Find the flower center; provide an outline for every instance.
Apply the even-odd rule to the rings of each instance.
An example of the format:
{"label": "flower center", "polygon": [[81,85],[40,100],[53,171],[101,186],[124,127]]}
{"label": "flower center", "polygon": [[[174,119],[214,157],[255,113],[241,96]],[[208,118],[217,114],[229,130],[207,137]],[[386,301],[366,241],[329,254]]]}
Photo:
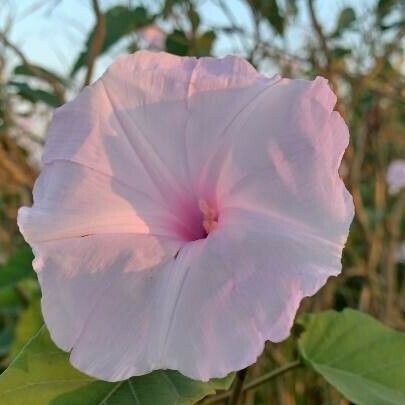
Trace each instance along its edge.
{"label": "flower center", "polygon": [[199,208],[203,215],[203,219],[202,224],[205,231],[208,234],[218,228],[218,215],[216,211],[216,210],[209,206],[205,200],[199,200],[198,203]]}

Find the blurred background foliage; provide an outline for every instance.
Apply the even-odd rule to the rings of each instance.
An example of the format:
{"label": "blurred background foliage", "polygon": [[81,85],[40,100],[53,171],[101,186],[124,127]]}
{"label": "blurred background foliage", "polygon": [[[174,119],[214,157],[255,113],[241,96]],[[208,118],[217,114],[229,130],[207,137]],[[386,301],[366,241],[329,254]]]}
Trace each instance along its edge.
{"label": "blurred background foliage", "polygon": [[[119,54],[140,49],[165,50],[174,54],[195,56],[237,54],[246,58],[261,71],[275,73],[294,78],[312,78],[318,74],[326,77],[338,95],[338,109],[350,126],[351,140],[340,169],[341,175],[354,198],[356,215],[344,254],[342,275],[331,280],[316,296],[306,300],[301,306],[301,312],[313,312],[328,309],[356,308],[370,314],[392,328],[405,331],[405,276],[404,231],[405,189],[390,194],[386,171],[393,160],[405,158],[405,62],[404,57],[405,3],[399,0],[354,1],[274,0],[236,0],[82,1],[80,7],[87,7],[94,21],[87,28],[81,50],[69,60],[64,71],[57,71],[52,67],[31,62],[33,56],[10,38],[14,21],[11,10],[13,3],[2,0],[0,5],[6,13],[0,33],[0,364],[3,371],[24,343],[41,325],[38,303],[40,294],[31,266],[32,253],[20,236],[16,224],[17,207],[30,204],[32,186],[40,168],[38,157],[46,137],[46,129],[55,108],[74,96],[84,86],[92,82],[104,69],[108,55],[114,58]],[[263,385],[247,393],[243,401],[248,404],[348,404],[341,394],[310,371],[298,369],[277,379],[274,384]],[[280,344],[268,344],[257,364],[248,370],[248,381],[295,358],[296,336]],[[33,4],[29,12],[44,13],[50,18],[62,3],[78,4],[72,0],[44,0]],[[331,14],[326,22],[318,17],[320,6],[338,10]]]}

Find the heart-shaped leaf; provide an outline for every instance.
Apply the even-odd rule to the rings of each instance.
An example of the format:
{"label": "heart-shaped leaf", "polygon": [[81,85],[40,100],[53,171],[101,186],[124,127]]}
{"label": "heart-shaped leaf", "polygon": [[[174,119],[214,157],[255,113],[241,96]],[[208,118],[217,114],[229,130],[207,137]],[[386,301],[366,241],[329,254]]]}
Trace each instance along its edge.
{"label": "heart-shaped leaf", "polygon": [[100,381],[83,374],[71,366],[68,359],[68,354],[58,349],[53,343],[44,326],[27,344],[9,367],[0,377],[0,403],[11,405],[40,405],[51,404],[55,405],[108,404],[120,405],[125,404],[150,405],[163,404],[167,405],[176,404],[191,404],[210,394],[215,393],[216,389],[228,389],[233,379],[232,375],[220,380],[213,380],[207,383],[192,380],[175,371],[169,370],[159,370],[146,375],[115,383]]}
{"label": "heart-shaped leaf", "polygon": [[371,317],[358,311],[347,309],[342,312],[329,311],[319,314],[309,315],[300,319],[298,323],[305,327],[305,332],[299,337],[299,350],[305,362],[313,369],[321,375],[352,402],[367,405],[396,404],[401,405],[405,404],[405,334],[390,329]]}

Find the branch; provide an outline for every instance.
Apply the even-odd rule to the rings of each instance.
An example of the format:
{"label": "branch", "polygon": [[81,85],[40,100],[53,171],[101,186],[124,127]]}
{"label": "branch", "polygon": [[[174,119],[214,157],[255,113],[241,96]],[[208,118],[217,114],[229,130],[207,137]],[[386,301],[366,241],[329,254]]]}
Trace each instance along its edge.
{"label": "branch", "polygon": [[295,360],[283,366],[265,374],[262,376],[254,380],[247,384],[243,387],[243,391],[247,391],[253,389],[262,384],[280,376],[291,370],[299,367],[303,365],[302,364],[300,360]]}
{"label": "branch", "polygon": [[356,218],[362,230],[365,239],[370,246],[371,242],[371,227],[367,211],[364,205],[362,195],[360,189],[360,184],[362,171],[366,150],[366,146],[367,134],[365,129],[361,129],[357,135],[355,145],[349,145],[349,148],[352,153],[353,158],[352,159],[349,177],[351,186],[351,190],[355,207]]}
{"label": "branch", "polygon": [[[291,370],[302,366],[301,360],[295,360],[283,366],[263,375],[263,376],[259,377],[244,385],[242,389],[242,393],[254,389],[259,386],[280,376]],[[228,391],[223,393],[213,396],[207,399],[203,404],[204,405],[214,404],[227,399],[232,396],[232,392]]]}
{"label": "branch", "polygon": [[405,190],[402,190],[399,195],[398,199],[392,208],[391,214],[387,220],[388,237],[389,237],[387,250],[386,265],[387,290],[385,308],[385,316],[389,323],[396,327],[396,322],[401,323],[401,326],[405,325],[400,314],[395,320],[394,318],[394,314],[398,314],[397,297],[398,282],[396,268],[396,256],[399,248],[401,236],[401,223],[404,216],[405,208]]}
{"label": "branch", "polygon": [[93,8],[94,13],[96,18],[96,25],[93,38],[91,44],[89,52],[87,58],[87,70],[84,82],[84,87],[90,83],[94,67],[95,61],[97,57],[100,53],[102,49],[106,35],[106,24],[105,15],[101,12],[98,0],[92,0]]}
{"label": "branch", "polygon": [[314,29],[317,34],[319,42],[324,54],[326,61],[326,68],[330,76],[330,70],[331,58],[330,53],[326,39],[321,26],[316,16],[313,4],[313,0],[307,0],[308,7],[311,21],[312,25]]}

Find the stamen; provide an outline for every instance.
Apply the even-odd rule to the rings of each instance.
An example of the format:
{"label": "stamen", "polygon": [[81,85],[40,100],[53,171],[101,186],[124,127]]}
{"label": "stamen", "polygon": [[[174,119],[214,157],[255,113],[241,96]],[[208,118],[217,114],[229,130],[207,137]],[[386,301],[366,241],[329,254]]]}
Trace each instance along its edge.
{"label": "stamen", "polygon": [[203,214],[203,224],[202,222],[203,227],[207,234],[208,234],[218,228],[218,216],[216,210],[215,210],[209,206],[205,200],[200,200],[199,199],[198,204],[200,210]]}

